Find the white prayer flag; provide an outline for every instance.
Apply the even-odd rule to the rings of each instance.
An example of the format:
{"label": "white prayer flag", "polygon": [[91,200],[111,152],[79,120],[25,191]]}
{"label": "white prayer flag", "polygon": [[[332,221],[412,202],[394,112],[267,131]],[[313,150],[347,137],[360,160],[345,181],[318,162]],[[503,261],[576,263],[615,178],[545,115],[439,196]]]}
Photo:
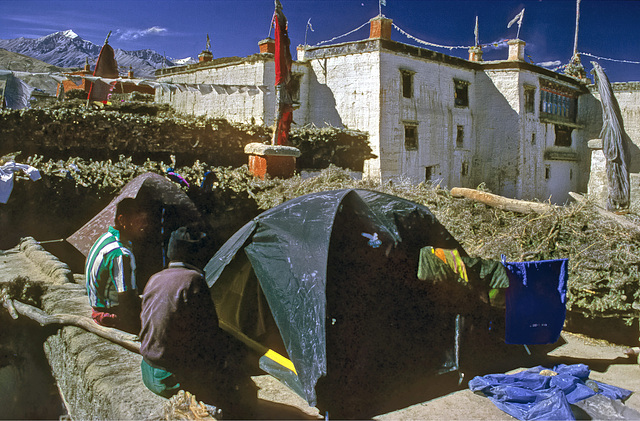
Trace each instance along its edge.
{"label": "white prayer flag", "polygon": [[474,31],[475,39],[475,45],[478,46],[479,44],[479,35],[478,20],[478,16],[476,16],[475,27]]}
{"label": "white prayer flag", "polygon": [[506,28],[510,28],[513,24],[517,22],[519,26],[522,24],[523,17],[525,9],[523,8],[521,12],[516,15],[509,23]]}

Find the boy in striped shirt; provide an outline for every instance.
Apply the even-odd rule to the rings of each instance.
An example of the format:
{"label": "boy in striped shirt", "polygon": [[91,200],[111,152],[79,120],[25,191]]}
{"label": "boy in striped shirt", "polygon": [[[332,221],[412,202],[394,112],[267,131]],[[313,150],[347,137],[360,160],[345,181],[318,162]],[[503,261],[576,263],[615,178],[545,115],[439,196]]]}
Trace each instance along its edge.
{"label": "boy in striped shirt", "polygon": [[136,199],[126,198],[118,202],[114,224],[108,231],[99,237],[92,247],[87,257],[85,268],[86,284],[89,300],[93,310],[92,317],[100,325],[117,328],[128,332],[138,334],[140,325],[139,315],[140,307],[140,300],[138,296],[135,273],[136,269],[135,259],[131,249],[131,241],[141,240],[149,223],[149,214]]}

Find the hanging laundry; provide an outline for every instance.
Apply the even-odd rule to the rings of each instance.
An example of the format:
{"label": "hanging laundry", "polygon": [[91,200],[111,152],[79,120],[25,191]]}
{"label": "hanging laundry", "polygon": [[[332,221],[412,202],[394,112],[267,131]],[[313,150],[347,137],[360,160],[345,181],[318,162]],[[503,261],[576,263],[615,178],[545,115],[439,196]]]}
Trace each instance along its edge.
{"label": "hanging laundry", "polygon": [[[5,83],[4,96],[4,101],[6,108],[15,110],[29,107],[29,100],[35,88],[29,85],[14,75],[13,71],[4,70],[0,70],[0,82],[6,81]],[[2,95],[0,95],[0,101],[2,101]],[[0,108],[2,108],[2,104],[0,102]]]}
{"label": "hanging laundry", "polygon": [[505,262],[503,256],[503,263],[507,270],[509,278],[509,287],[506,292],[505,337],[505,342],[509,344],[544,344],[555,343],[559,338],[564,322],[566,314],[566,300],[568,273],[568,259],[549,260],[525,262]]}
{"label": "hanging laundry", "polygon": [[[465,265],[457,249],[450,250],[428,246],[421,249],[418,270],[418,278],[422,280],[435,276],[434,281],[442,280],[443,277],[448,277],[449,273],[438,261],[444,262],[455,274],[464,281],[468,282],[468,278]],[[434,256],[437,260],[433,260]]]}
{"label": "hanging laundry", "polygon": [[22,171],[27,174],[32,181],[35,181],[41,178],[39,171],[35,168],[29,165],[16,163],[14,161],[10,161],[0,167],[0,203],[6,204],[11,194],[14,183],[14,172]]}
{"label": "hanging laundry", "polygon": [[457,250],[447,250],[428,246],[420,250],[417,278],[421,280],[429,280],[435,283],[445,281],[454,280],[465,283],[474,290],[484,291],[483,295],[488,296],[489,304],[494,304],[499,291],[509,287],[509,280],[506,269],[499,261],[465,256],[461,256]]}

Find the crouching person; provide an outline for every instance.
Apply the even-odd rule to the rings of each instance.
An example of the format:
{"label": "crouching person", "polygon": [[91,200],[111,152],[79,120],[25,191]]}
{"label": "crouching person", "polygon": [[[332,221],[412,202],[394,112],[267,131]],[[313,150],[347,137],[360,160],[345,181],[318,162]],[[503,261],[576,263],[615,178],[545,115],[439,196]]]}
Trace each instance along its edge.
{"label": "crouching person", "polygon": [[117,328],[132,333],[138,333],[140,326],[140,302],[137,289],[135,260],[130,242],[144,238],[146,230],[149,224],[149,213],[140,201],[130,198],[126,198],[117,203],[114,225],[109,227],[107,232],[101,235],[91,248],[86,260],[85,269],[87,291],[94,321],[100,325]]}
{"label": "crouching person", "polygon": [[143,382],[154,393],[169,398],[181,390],[190,391],[198,400],[222,409],[222,418],[252,418],[252,411],[257,400],[257,389],[250,377],[242,368],[240,350],[230,336],[219,328],[217,314],[202,269],[204,263],[199,257],[205,239],[202,233],[191,227],[182,227],[172,233],[168,246],[167,255],[170,260],[168,267],[152,276],[144,288],[141,316],[142,325],[140,335],[142,360],[141,367]]}

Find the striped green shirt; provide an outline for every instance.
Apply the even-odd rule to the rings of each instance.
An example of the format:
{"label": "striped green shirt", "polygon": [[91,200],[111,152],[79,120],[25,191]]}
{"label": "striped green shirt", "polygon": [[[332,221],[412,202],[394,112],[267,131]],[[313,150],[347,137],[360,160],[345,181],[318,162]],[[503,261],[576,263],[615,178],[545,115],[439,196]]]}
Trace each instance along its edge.
{"label": "striped green shirt", "polygon": [[90,250],[85,265],[86,288],[91,306],[99,309],[103,308],[108,309],[118,305],[118,293],[124,292],[136,289],[135,270],[135,260],[131,250],[120,241],[120,232],[113,227],[109,227],[108,231],[99,237]]}

